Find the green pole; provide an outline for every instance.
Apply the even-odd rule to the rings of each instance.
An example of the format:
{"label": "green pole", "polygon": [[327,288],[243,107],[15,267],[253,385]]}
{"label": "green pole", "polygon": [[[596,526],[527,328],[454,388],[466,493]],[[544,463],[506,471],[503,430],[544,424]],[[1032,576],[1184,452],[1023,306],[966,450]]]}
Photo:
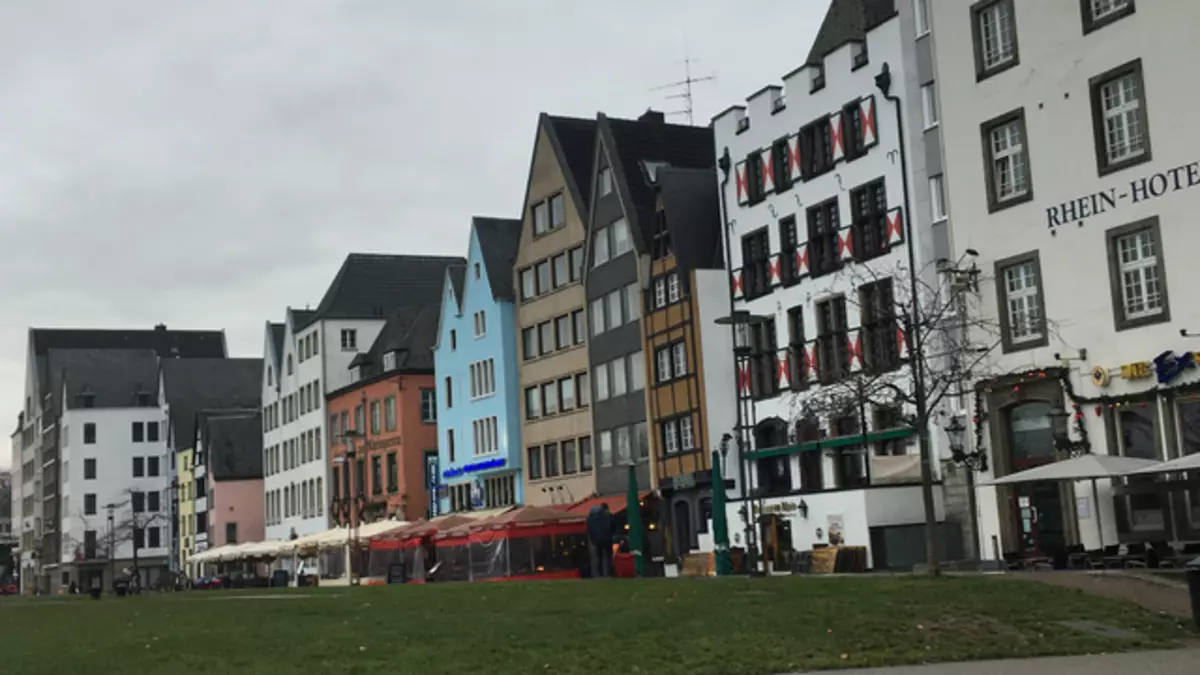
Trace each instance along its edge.
{"label": "green pole", "polygon": [[636,473],[636,465],[631,464],[628,470],[629,482],[626,513],[629,532],[628,537],[629,549],[634,557],[635,573],[638,577],[644,576],[643,541],[643,529],[638,484]]}
{"label": "green pole", "polygon": [[732,574],[733,568],[729,543],[726,507],[726,495],[720,454],[719,450],[713,450],[712,455],[711,483],[712,481],[713,529],[715,568],[716,576],[727,576]]}

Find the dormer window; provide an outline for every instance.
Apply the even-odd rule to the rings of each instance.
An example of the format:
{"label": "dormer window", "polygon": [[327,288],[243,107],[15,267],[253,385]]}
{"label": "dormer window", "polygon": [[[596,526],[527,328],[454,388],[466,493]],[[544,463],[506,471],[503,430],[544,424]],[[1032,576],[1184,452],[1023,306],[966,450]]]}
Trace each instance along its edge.
{"label": "dormer window", "polygon": [[825,87],[825,70],[823,65],[815,65],[810,71],[811,84],[810,89],[810,93],[818,91]]}
{"label": "dormer window", "polygon": [[351,368],[351,376],[352,382],[357,382],[361,381],[363,374],[363,366],[359,365]]}
{"label": "dormer window", "polygon": [[851,42],[852,66],[852,70],[856,70],[868,64],[868,57],[867,44],[864,42]]}
{"label": "dormer window", "polygon": [[396,367],[396,351],[389,351],[384,354],[383,359],[383,367],[384,371],[393,371]]}

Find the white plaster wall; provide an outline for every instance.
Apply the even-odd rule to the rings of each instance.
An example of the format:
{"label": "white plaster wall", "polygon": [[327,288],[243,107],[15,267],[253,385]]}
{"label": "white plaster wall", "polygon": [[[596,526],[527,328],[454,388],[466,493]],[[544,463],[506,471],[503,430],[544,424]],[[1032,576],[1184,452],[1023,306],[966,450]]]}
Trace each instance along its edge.
{"label": "white plaster wall", "polygon": [[[733,433],[736,423],[736,384],[733,361],[733,342],[730,327],[716,325],[716,319],[729,316],[729,291],[727,270],[695,270],[693,291],[698,305],[698,327],[701,337],[701,358],[703,362],[706,411],[706,436],[715,446],[725,433]],[[731,442],[730,451],[722,467],[726,480],[735,480],[735,489],[728,494],[741,495],[740,476],[736,461],[736,444]]]}

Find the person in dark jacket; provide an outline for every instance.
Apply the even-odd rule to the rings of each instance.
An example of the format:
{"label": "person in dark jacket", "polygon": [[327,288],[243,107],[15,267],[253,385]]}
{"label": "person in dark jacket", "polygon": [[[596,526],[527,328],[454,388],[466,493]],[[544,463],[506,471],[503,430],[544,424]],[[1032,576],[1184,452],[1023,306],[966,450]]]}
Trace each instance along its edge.
{"label": "person in dark jacket", "polygon": [[612,548],[615,525],[615,520],[607,503],[591,508],[587,517],[586,526],[588,535],[592,574],[593,578],[599,578],[612,576]]}

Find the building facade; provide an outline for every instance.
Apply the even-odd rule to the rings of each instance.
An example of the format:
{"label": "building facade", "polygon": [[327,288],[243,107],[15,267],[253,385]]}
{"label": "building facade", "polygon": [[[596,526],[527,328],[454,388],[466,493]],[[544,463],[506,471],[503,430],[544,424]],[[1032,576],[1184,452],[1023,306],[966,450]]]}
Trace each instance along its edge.
{"label": "building facade", "polygon": [[520,335],[518,375],[522,417],[521,436],[525,454],[522,470],[522,494],[527,505],[571,504],[595,494],[585,303],[583,284],[583,262],[591,162],[594,155],[595,121],[543,115],[539,117],[526,191],[519,248],[514,265],[514,286],[517,296],[516,325]]}
{"label": "building facade", "polygon": [[264,453],[278,458],[264,480],[268,503],[287,505],[267,528],[267,538],[281,539],[318,532],[328,528],[329,466],[325,449],[330,444],[326,395],[352,384],[351,361],[376,341],[388,318],[399,309],[435,306],[440,300],[446,268],[464,264],[463,258],[449,257],[366,254],[349,254],[315,311],[289,309],[282,331],[268,323],[263,348],[271,353],[263,383],[264,431]]}
{"label": "building facade", "polygon": [[[701,548],[701,535],[707,534],[712,513],[712,450],[736,448],[720,441],[735,430],[736,391],[731,332],[716,325],[717,319],[729,315],[730,293],[725,265],[715,169],[658,168],[657,172],[654,228],[646,242],[650,265],[642,301],[643,352],[649,356],[647,379],[650,448],[657,484],[662,493],[671,549],[677,556]],[[729,481],[717,489],[737,490],[736,454],[725,456],[724,477]]]}
{"label": "building facade", "polygon": [[265,507],[263,483],[262,421],[260,408],[254,409],[210,411],[201,412],[197,417],[196,436],[194,451],[199,472],[203,476],[204,502],[206,518],[205,539],[209,548],[264,540],[265,534]]}
{"label": "building facade", "polygon": [[[721,188],[727,214],[732,292],[739,317],[735,342],[742,427],[750,505],[737,500],[728,507],[734,544],[747,540],[775,566],[786,564],[786,552],[825,544],[866,546],[872,567],[910,567],[923,559],[925,512],[920,484],[921,465],[913,419],[909,325],[911,287],[936,287],[938,250],[949,250],[946,230],[932,225],[928,199],[918,197],[930,163],[919,115],[921,95],[912,3],[869,0],[833,0],[804,64],[783,77],[783,86],[770,85],[713,119],[716,151],[724,165]],[[940,486],[934,486],[934,508],[938,521],[944,517]],[[949,531],[951,556],[960,537]],[[939,435],[931,430],[934,457]]]}
{"label": "building facade", "polygon": [[[517,369],[518,355],[513,265],[520,242],[522,220],[475,217],[471,225],[466,269],[450,269],[445,284],[437,342],[434,351],[436,378],[439,385],[438,408],[438,463],[432,469],[437,481],[436,512],[443,513],[496,508],[522,503],[522,460],[520,394]],[[566,335],[571,336],[571,326],[565,325]]]}
{"label": "building facade", "polygon": [[436,303],[422,308],[397,311],[388,321],[373,344],[351,362],[351,384],[329,394],[328,405],[330,437],[329,456],[332,495],[331,514],[337,524],[372,522],[389,518],[406,521],[430,517],[431,466],[436,464],[438,436],[437,416],[438,406],[431,349],[436,337],[440,305]]}
{"label": "building facade", "polygon": [[[1192,29],[1200,11],[1193,3],[1156,3],[1113,0],[1063,3],[1005,0],[966,3],[932,0],[937,79],[944,84],[941,108],[955,242],[978,252],[982,317],[998,334],[992,377],[978,385],[971,410],[972,448],[990,459],[980,481],[1052,462],[1076,451],[1164,460],[1200,451],[1200,404],[1190,341],[1197,317],[1180,298],[1192,275],[1180,259],[1193,235],[1192,218],[1200,196],[1197,132],[1188,121],[1193,96],[1180,84],[1190,79]],[[1090,484],[1039,484],[978,490],[980,556],[1049,554],[1078,543],[1091,550],[1101,544],[1097,523],[1103,523],[1103,543],[1200,540],[1200,492],[1184,483],[1151,479],[1101,481],[1095,502]]]}

